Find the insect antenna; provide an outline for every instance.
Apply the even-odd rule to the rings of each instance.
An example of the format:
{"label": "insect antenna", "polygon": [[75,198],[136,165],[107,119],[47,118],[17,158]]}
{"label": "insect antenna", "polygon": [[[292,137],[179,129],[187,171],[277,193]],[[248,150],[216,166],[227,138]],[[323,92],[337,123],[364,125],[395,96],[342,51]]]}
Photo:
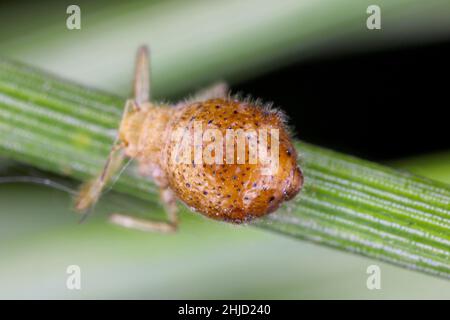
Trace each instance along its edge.
{"label": "insect antenna", "polygon": [[[48,178],[35,177],[31,176],[11,176],[9,177],[0,177],[0,184],[21,183],[29,183],[33,184],[46,186],[57,190],[65,192],[73,196],[77,195],[77,191],[61,183],[56,182]],[[93,210],[89,210],[89,211],[81,217],[80,224],[84,221],[91,212]]]}
{"label": "insect antenna", "polygon": [[131,158],[127,160],[127,161],[122,167],[120,170],[115,176],[113,180],[106,189],[102,192],[102,196],[103,196],[109,192],[110,192],[114,185],[116,184],[120,177],[132,162],[134,160]]}
{"label": "insect antenna", "polygon": [[85,222],[89,216],[91,216],[92,213],[95,206],[95,204],[91,206],[87,211],[83,213],[78,223],[81,224]]}
{"label": "insect antenna", "polygon": [[35,177],[31,176],[11,176],[9,177],[0,177],[0,184],[17,183],[30,183],[34,184],[47,186],[51,188],[59,190],[67,193],[71,195],[75,195],[77,191],[63,184],[54,181],[48,178]]}

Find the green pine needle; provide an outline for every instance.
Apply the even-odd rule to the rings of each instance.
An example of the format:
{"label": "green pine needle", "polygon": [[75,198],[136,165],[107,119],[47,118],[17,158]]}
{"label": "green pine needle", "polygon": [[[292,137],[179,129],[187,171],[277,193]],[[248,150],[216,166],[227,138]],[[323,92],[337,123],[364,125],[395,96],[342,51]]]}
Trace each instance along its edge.
{"label": "green pine needle", "polygon": [[[305,239],[346,251],[352,252],[445,278],[450,278],[450,189],[447,185],[301,142],[295,142],[300,157],[299,161],[305,176],[305,187],[294,200],[266,218],[256,221],[253,225],[301,239]],[[50,172],[80,180],[88,179],[101,168],[115,135],[125,99],[108,93],[87,88],[55,77],[30,67],[0,59],[0,153],[4,156]],[[127,170],[112,188],[117,191],[157,203],[157,190],[149,180],[135,174],[134,170]],[[152,212],[158,219],[163,216],[162,210],[156,206]]]}

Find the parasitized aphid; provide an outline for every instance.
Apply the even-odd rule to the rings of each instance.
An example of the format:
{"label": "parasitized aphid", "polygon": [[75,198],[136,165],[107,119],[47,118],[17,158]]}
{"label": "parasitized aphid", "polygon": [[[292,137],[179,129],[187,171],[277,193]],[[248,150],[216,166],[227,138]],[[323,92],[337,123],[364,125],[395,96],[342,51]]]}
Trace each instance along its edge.
{"label": "parasitized aphid", "polygon": [[[200,92],[192,98],[172,106],[150,103],[150,83],[148,50],[142,46],[137,53],[134,84],[134,99],[127,100],[116,140],[106,161],[104,168],[96,178],[82,186],[76,200],[76,210],[85,211],[98,200],[104,187],[108,181],[122,165],[126,157],[138,160],[140,173],[152,179],[160,189],[160,197],[165,206],[169,222],[145,220],[122,214],[112,214],[110,220],[115,224],[147,231],[171,232],[177,230],[177,198],[192,209],[210,218],[233,223],[242,223],[275,211],[283,201],[293,198],[301,189],[303,182],[302,173],[297,164],[297,155],[287,130],[283,113],[278,110],[262,105],[257,101],[230,96],[226,84],[220,83]],[[229,146],[234,152],[239,142],[248,144],[243,153],[230,153]],[[208,153],[213,161],[203,161],[202,156]],[[197,127],[202,129],[200,138],[196,137]],[[260,135],[261,131],[270,132],[268,136]],[[261,159],[249,161],[259,155]],[[242,135],[232,135],[235,131]],[[270,153],[277,157],[268,157]]]}

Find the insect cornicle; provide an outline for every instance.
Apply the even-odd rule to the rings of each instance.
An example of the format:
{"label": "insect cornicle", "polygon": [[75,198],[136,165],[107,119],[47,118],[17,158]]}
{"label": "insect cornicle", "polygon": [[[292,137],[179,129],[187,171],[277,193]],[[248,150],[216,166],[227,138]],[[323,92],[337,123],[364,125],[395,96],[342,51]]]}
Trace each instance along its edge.
{"label": "insect cornicle", "polygon": [[[177,208],[177,198],[192,209],[210,218],[233,223],[242,223],[275,211],[283,201],[293,198],[302,189],[303,175],[297,164],[297,154],[286,128],[285,119],[281,111],[251,100],[229,95],[227,86],[223,83],[215,84],[187,100],[172,106],[150,103],[150,83],[148,49],[142,46],[137,52],[134,85],[134,99],[127,100],[117,137],[103,169],[95,179],[86,183],[80,188],[75,206],[78,211],[85,211],[98,200],[104,187],[116,171],[120,169],[126,157],[138,160],[140,173],[152,179],[160,189],[160,197],[165,206],[168,217],[168,222],[145,220],[122,214],[112,214],[110,220],[116,224],[145,231],[174,232],[178,227]],[[205,154],[209,154],[212,162],[201,158]],[[196,140],[197,128],[200,128],[200,140]],[[246,144],[239,150],[239,142]],[[245,152],[240,155],[234,150]],[[267,156],[276,154],[276,158]],[[208,132],[209,139],[204,139]]]}

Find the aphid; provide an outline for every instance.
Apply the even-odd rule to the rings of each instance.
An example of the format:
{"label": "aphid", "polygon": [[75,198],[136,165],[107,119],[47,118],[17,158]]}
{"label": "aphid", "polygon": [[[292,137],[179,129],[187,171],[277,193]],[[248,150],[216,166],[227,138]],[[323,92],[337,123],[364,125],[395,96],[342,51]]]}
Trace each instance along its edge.
{"label": "aphid", "polygon": [[[127,227],[148,231],[172,232],[176,230],[178,224],[176,199],[178,199],[194,210],[210,218],[235,223],[245,222],[265,215],[276,210],[283,201],[293,198],[301,189],[303,182],[302,173],[297,164],[297,155],[286,129],[285,121],[281,112],[247,99],[242,100],[229,95],[227,86],[221,83],[204,90],[188,100],[172,106],[153,104],[150,100],[149,84],[150,86],[148,51],[145,47],[141,47],[137,54],[134,84],[134,99],[127,100],[117,137],[101,173],[92,181],[81,187],[76,203],[76,210],[84,211],[97,201],[105,184],[121,166],[125,157],[137,159],[140,173],[152,179],[160,189],[160,195],[168,216],[168,222],[151,221],[120,214],[111,215],[110,220],[114,223]],[[230,130],[241,130],[246,133],[264,129],[271,130],[276,129],[278,136],[271,136],[269,140],[277,143],[278,158],[274,159],[278,165],[271,174],[264,173],[265,166],[260,162],[252,163],[233,158],[230,164],[227,152],[220,154],[224,141],[213,138],[208,142],[202,140],[188,139],[186,156],[193,156],[189,161],[174,161],[179,155],[179,142],[172,139],[175,132],[195,133],[195,126],[200,123],[204,128],[214,129],[216,134],[226,137]],[[216,163],[197,163],[196,147],[204,150],[212,142],[219,143],[220,148],[210,152]],[[259,150],[264,141],[261,135],[252,140],[247,136],[249,144],[244,156],[250,158],[250,144],[253,143],[254,150]]]}

